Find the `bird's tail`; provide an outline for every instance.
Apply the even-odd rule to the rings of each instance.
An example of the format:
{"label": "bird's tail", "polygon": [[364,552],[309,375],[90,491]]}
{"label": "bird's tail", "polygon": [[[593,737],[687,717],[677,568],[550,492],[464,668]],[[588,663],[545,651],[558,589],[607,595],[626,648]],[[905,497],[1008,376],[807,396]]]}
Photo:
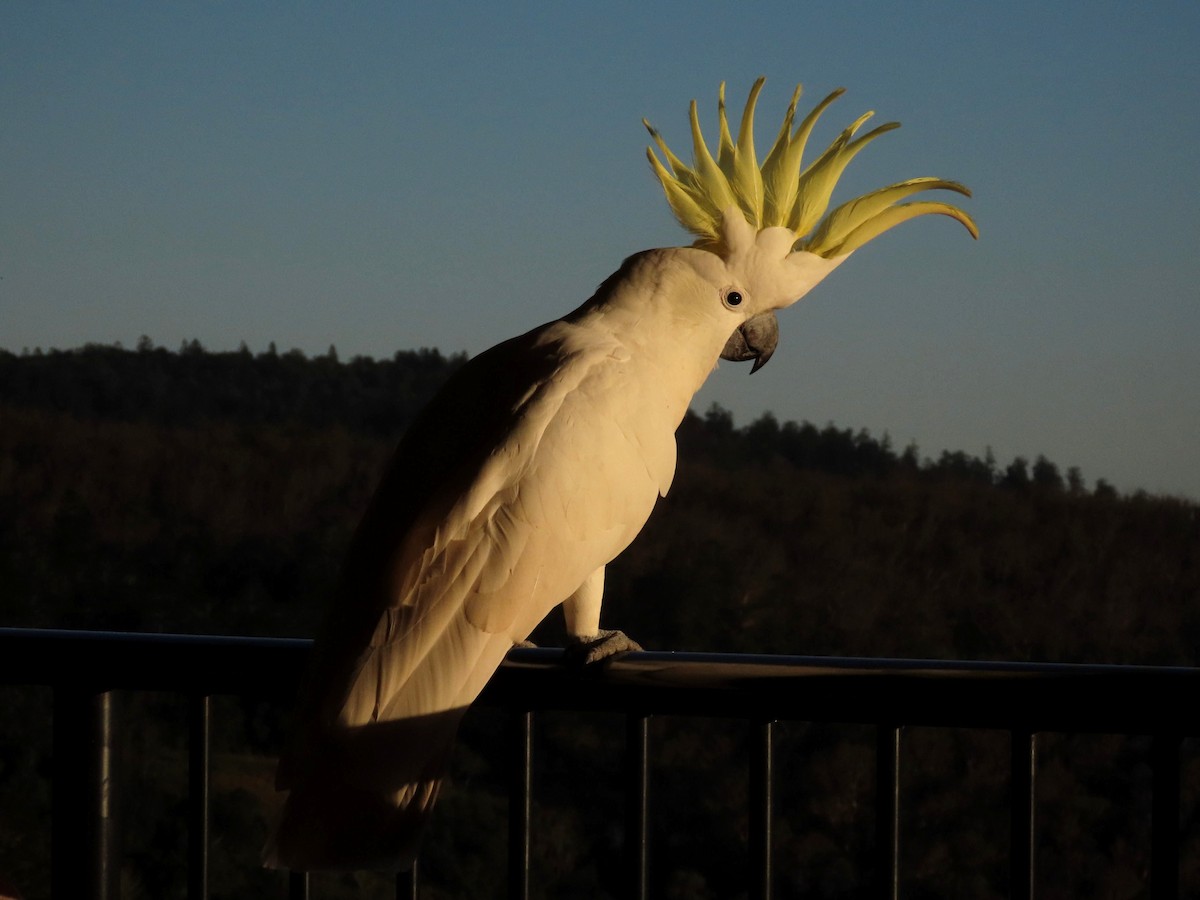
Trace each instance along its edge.
{"label": "bird's tail", "polygon": [[280,817],[263,851],[264,866],[302,871],[335,871],[374,870],[395,872],[410,869],[418,851],[422,833],[443,779],[459,721],[465,709],[455,709],[436,714],[362,726],[323,741],[311,757],[292,766],[287,795]]}
{"label": "bird's tail", "polygon": [[338,871],[375,870],[397,872],[411,868],[419,850],[420,836],[440,785],[440,779],[413,784],[414,799],[407,803],[398,803],[395,797],[334,782],[309,783],[291,790],[276,828],[263,851],[263,864],[269,868],[284,868],[300,871]]}

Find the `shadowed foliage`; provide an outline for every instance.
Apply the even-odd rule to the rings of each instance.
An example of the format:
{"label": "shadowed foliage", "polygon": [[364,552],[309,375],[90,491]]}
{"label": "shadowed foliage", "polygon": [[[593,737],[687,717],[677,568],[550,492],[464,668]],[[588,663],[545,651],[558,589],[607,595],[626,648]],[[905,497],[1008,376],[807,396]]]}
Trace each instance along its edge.
{"label": "shadowed foliage", "polygon": [[[860,431],[764,418],[741,427],[716,407],[683,422],[677,481],[637,542],[610,567],[604,619],[652,649],[1196,665],[1200,644],[1200,506],[1182,499],[1118,493],[1040,457],[1003,463],[950,450],[933,459]],[[193,341],[170,353],[143,340],[135,350],[96,346],[65,352],[0,353],[0,621],[3,625],[305,636],[313,633],[348,539],[400,432],[463,358],[424,350],[379,361],[286,353],[207,353]],[[905,744],[906,896],[1001,897],[1007,891],[1007,737],[915,730]],[[1045,742],[1039,866],[1047,896],[1134,896],[1146,889],[1146,747],[1136,738],[1060,736]],[[745,894],[745,728],[739,722],[653,721],[653,895],[681,899]],[[864,897],[870,888],[873,735],[869,729],[786,723],[778,750],[780,896]],[[620,763],[624,726],[618,717],[553,714],[539,720],[533,896],[616,897],[621,834]],[[183,897],[185,749],[179,698],[131,694],[121,699],[126,722],[125,897]],[[213,898],[273,895],[282,882],[256,865],[274,798],[270,782],[284,711],[231,697],[215,704]],[[500,713],[477,709],[468,716],[452,779],[431,828],[424,868],[429,897],[503,896],[505,806]],[[0,875],[32,897],[47,896],[49,701],[45,692],[0,688]],[[1184,758],[1184,884],[1200,890],[1196,792],[1200,768],[1190,743]],[[316,896],[387,896],[389,879],[362,875],[322,879]],[[557,615],[534,636],[546,644],[562,639]]]}

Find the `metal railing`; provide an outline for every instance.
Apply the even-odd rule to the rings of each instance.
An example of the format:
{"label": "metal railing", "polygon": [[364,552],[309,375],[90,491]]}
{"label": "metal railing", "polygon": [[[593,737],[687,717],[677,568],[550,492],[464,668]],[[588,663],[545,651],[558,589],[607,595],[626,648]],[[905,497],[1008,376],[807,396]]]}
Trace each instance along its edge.
{"label": "metal railing", "polygon": [[[1200,734],[1200,717],[1194,703],[1160,703],[1161,697],[1197,697],[1200,669],[1153,667],[795,657],[646,652],[628,654],[587,670],[565,666],[557,649],[513,650],[478,701],[514,711],[517,724],[509,813],[509,896],[529,896],[533,718],[541,710],[616,712],[626,715],[625,897],[648,897],[649,718],[662,715],[725,717],[750,721],[754,730],[749,765],[750,897],[772,897],[775,722],[783,721],[862,723],[876,726],[875,868],[878,897],[899,897],[901,735],[908,725],[1005,730],[1011,735],[1010,894],[1020,900],[1035,897],[1035,803],[1040,732],[1140,734],[1152,737],[1151,894],[1155,900],[1178,897],[1180,862],[1180,741]],[[117,897],[112,810],[114,725],[110,692],[123,689],[178,692],[189,697],[188,898],[208,897],[210,697],[227,695],[290,699],[311,649],[306,640],[0,629],[0,684],[44,685],[54,689],[52,882],[54,898]],[[416,875],[398,877],[396,897],[416,897]],[[291,897],[308,897],[308,877],[292,874]]]}

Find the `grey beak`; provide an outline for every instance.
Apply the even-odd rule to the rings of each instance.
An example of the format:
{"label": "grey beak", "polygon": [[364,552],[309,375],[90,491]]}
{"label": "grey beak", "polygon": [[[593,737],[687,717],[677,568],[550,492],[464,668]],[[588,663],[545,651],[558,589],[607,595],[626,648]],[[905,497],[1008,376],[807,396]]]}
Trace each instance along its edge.
{"label": "grey beak", "polygon": [[737,361],[754,359],[751,375],[766,364],[776,349],[779,334],[777,320],[774,312],[765,312],[750,318],[732,333],[720,355],[722,359]]}

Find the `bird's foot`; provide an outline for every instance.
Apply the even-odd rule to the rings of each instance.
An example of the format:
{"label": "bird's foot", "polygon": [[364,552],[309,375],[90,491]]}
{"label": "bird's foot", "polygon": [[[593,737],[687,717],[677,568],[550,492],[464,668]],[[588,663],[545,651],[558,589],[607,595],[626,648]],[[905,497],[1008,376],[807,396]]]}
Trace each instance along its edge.
{"label": "bird's foot", "polygon": [[602,630],[594,635],[573,637],[565,650],[565,657],[568,663],[575,665],[590,665],[619,653],[634,651],[642,651],[642,647],[619,630]]}
{"label": "bird's foot", "polygon": [[530,640],[524,640],[520,641],[514,642],[513,649],[536,649],[538,645]]}

